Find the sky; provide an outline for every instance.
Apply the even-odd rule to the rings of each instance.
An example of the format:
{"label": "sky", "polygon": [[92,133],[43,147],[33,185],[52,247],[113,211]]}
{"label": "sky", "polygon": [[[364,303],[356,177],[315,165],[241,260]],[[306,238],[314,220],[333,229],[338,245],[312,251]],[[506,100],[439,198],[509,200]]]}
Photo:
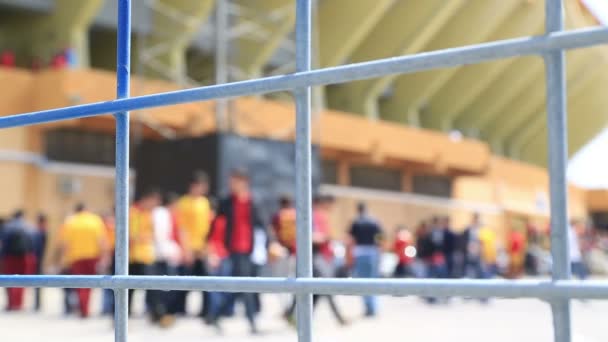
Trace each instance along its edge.
{"label": "sky", "polygon": [[[568,180],[572,183],[585,188],[594,189],[608,189],[608,129],[604,128],[605,129],[580,150],[570,159],[567,172]],[[599,20],[604,25],[608,26],[608,0],[581,0]]]}

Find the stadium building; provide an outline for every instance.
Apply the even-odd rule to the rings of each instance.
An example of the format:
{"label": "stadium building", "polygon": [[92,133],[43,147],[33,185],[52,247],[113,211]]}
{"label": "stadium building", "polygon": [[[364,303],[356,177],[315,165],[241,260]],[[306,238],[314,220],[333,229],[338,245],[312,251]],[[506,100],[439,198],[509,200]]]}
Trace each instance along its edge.
{"label": "stadium building", "polygon": [[[338,200],[334,223],[337,230],[344,228],[359,200],[367,200],[372,211],[390,228],[402,223],[410,227],[434,214],[451,214],[455,227],[463,227],[472,212],[482,212],[487,223],[503,232],[530,219],[546,225],[549,216],[544,69],[541,57],[523,57],[481,64],[333,85],[314,90],[314,140],[317,147],[320,190],[334,194]],[[133,2],[133,67],[132,96],[294,72],[294,0],[145,0]],[[0,0],[0,116],[115,99],[115,2],[100,0]],[[326,67],[544,33],[544,0],[318,0],[316,6],[316,67]],[[32,214],[45,210],[55,227],[79,200],[87,201],[94,210],[109,211],[113,202],[114,118],[110,115],[0,131],[0,216],[22,206]],[[132,149],[136,161],[140,147],[151,141],[158,143],[225,135],[290,143],[295,131],[295,107],[287,92],[263,96],[231,99],[225,102],[200,102],[132,112]],[[608,102],[603,86],[608,80],[608,48],[602,46],[567,52],[569,154],[575,153],[606,126]],[[570,187],[569,215],[581,218],[608,211],[608,194]],[[565,5],[568,29],[600,25],[585,1],[567,0]],[[134,184],[145,168],[134,166]]]}

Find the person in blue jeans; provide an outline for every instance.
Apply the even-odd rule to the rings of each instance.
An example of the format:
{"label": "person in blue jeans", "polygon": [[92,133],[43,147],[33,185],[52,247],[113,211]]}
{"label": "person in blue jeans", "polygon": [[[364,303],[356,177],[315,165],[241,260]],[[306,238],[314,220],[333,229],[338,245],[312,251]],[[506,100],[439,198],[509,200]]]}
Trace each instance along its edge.
{"label": "person in blue jeans", "polygon": [[[216,216],[212,225],[208,238],[209,247],[218,259],[226,260],[224,264],[215,262],[214,268],[219,267],[219,275],[227,275],[235,277],[254,277],[254,264],[252,260],[252,255],[254,251],[256,234],[268,235],[257,205],[250,191],[249,178],[246,170],[234,169],[230,177],[230,195],[224,198],[219,202]],[[213,309],[209,312],[205,320],[209,324],[219,329],[219,320],[223,313],[227,312],[239,299],[245,305],[246,317],[249,323],[251,334],[259,334],[256,322],[256,310],[255,295],[251,293],[231,293],[215,295],[211,301]]]}
{"label": "person in blue jeans", "polygon": [[[360,202],[357,206],[358,217],[352,223],[349,233],[353,245],[354,268],[353,276],[359,278],[377,278],[379,275],[380,243],[382,239],[383,233],[382,229],[377,220],[373,218],[368,214],[366,205]],[[366,317],[374,317],[377,313],[377,298],[374,296],[363,296]]]}

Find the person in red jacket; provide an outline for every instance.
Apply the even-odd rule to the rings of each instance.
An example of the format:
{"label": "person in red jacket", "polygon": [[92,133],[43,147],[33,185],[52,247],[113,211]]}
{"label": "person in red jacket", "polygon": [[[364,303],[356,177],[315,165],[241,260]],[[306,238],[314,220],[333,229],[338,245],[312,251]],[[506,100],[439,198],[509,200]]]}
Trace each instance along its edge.
{"label": "person in red jacket", "polygon": [[525,252],[526,243],[524,234],[520,231],[516,229],[512,229],[509,233],[508,238],[509,269],[509,277],[513,278],[517,278],[521,277],[524,269]]}
{"label": "person in red jacket", "polygon": [[[336,270],[334,264],[334,255],[331,243],[331,230],[329,216],[335,201],[333,196],[329,195],[318,195],[313,199],[312,226],[313,260],[313,277],[332,278],[336,276]],[[347,325],[349,322],[343,315],[336,302],[334,296],[330,295],[319,295],[315,294],[313,297],[313,307],[315,307],[321,298],[327,299],[329,305],[333,315],[340,325]],[[295,321],[294,313],[296,304],[295,296],[291,305],[283,314],[284,318],[292,325]]]}
{"label": "person in red jacket", "polygon": [[[246,170],[234,169],[230,178],[230,194],[219,202],[217,214],[212,226],[208,240],[212,251],[209,255],[211,259],[208,263],[211,267],[219,270],[221,276],[251,277],[255,275],[255,266],[252,260],[252,256],[255,250],[257,237],[261,235],[268,237],[265,226],[262,220],[257,206],[250,191],[249,180]],[[255,317],[256,313],[256,299],[254,293],[232,293],[214,297],[220,301],[213,300],[206,322],[217,327],[219,318],[235,300],[240,299],[244,302],[247,317],[252,334],[258,333]]]}
{"label": "person in red jacket", "polygon": [[413,244],[411,232],[404,227],[400,226],[397,230],[393,247],[393,251],[397,257],[397,264],[395,268],[393,276],[397,278],[409,277],[413,275],[413,272],[411,268],[413,262],[416,255],[416,250]]}

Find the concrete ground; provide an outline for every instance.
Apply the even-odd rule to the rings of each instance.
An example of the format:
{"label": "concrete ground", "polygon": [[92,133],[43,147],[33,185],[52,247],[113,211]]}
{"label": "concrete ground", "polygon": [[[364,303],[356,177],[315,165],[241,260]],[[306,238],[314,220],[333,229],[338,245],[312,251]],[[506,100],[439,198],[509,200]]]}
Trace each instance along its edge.
{"label": "concrete ground", "polygon": [[[426,341],[492,341],[497,342],[552,341],[551,319],[549,305],[535,300],[493,300],[487,306],[471,300],[454,299],[447,305],[428,306],[417,298],[382,297],[380,316],[374,319],[362,319],[360,298],[339,296],[338,301],[344,313],[352,322],[346,327],[340,327],[331,316],[328,306],[323,300],[315,314],[314,331],[316,341]],[[261,336],[249,337],[246,321],[241,315],[223,322],[224,333],[220,337],[215,330],[204,325],[197,318],[181,318],[172,328],[164,330],[151,325],[138,313],[130,321],[129,333],[131,342],[177,341],[181,342],[198,341],[296,341],[296,331],[279,318],[282,298],[277,295],[263,295],[264,309],[260,319]],[[89,342],[114,341],[111,320],[95,315],[86,321],[75,317],[65,318],[61,313],[61,292],[56,289],[44,289],[44,311],[37,314],[30,311],[19,313],[0,313],[0,340],[25,342],[36,341]],[[608,312],[608,302],[597,301],[583,302],[574,301],[573,306],[574,342],[589,342],[608,341],[608,329],[604,326]],[[196,302],[201,298],[191,294],[188,309],[193,312],[197,311]],[[95,291],[93,301],[96,311],[99,306],[101,292]],[[141,312],[142,294],[136,294],[136,312]],[[4,296],[0,297],[0,305],[4,307]],[[31,307],[31,293],[28,297],[28,308]]]}

